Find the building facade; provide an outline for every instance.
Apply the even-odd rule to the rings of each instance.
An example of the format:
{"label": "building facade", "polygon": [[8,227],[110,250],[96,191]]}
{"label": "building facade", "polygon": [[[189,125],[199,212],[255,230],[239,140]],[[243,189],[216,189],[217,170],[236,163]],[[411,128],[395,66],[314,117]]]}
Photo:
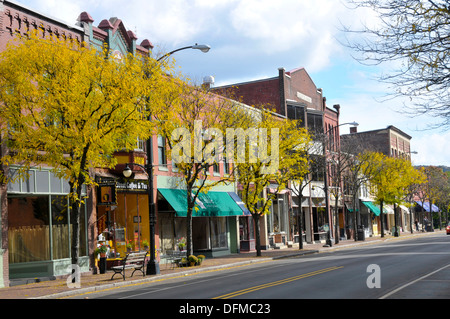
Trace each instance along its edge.
{"label": "building facade", "polygon": [[[358,132],[356,127],[350,128],[350,134],[344,134],[340,136],[343,141],[353,141],[364,149],[381,153],[389,157],[400,158],[411,161],[411,136],[394,126],[390,125],[385,128],[370,131]],[[378,206],[374,204],[373,200],[366,188],[362,187],[359,193],[359,207],[360,211],[361,223],[364,227],[366,236],[375,236],[381,234],[381,222],[380,218],[384,218],[383,223],[385,232],[393,232],[393,228],[395,224],[395,215],[399,216],[396,224],[400,227],[400,231],[410,231],[413,224],[413,218],[410,209],[403,205],[396,207],[397,213],[395,213],[392,205],[384,205],[382,215]]]}
{"label": "building facade", "polygon": [[[266,231],[265,237],[261,241],[264,248],[274,247],[292,240],[296,242],[300,233],[307,242],[324,241],[327,234],[327,229],[333,230],[330,209],[329,193],[325,177],[329,177],[329,170],[325,175],[325,157],[331,148],[339,148],[339,107],[329,108],[326,104],[326,100],[321,89],[317,87],[305,69],[299,68],[289,71],[279,67],[277,76],[270,78],[241,83],[236,83],[211,89],[222,94],[230,94],[247,105],[267,107],[286,118],[300,120],[303,127],[307,127],[313,137],[315,146],[310,152],[310,156],[314,158],[315,166],[311,168],[311,173],[306,182],[303,186],[294,183],[302,192],[302,200],[298,200],[298,193],[290,190],[279,193],[272,206],[272,213],[268,215],[260,222],[262,235]],[[299,223],[297,216],[304,219]],[[300,223],[303,229],[299,230]]]}

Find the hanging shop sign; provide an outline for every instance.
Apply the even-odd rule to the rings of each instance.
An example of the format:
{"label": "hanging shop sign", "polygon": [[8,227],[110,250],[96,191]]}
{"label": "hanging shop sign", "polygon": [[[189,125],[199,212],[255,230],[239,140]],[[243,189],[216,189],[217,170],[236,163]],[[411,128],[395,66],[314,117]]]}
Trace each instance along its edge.
{"label": "hanging shop sign", "polygon": [[97,205],[101,205],[108,206],[115,205],[117,204],[116,187],[116,182],[109,181],[107,182],[100,182],[98,185],[97,192]]}

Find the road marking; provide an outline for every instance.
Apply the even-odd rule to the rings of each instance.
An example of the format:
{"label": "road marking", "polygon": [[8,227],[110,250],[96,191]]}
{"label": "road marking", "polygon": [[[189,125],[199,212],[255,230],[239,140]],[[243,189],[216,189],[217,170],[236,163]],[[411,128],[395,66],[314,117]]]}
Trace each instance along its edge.
{"label": "road marking", "polygon": [[[180,279],[190,277],[192,276],[205,274],[222,271],[223,270],[230,270],[243,267],[258,265],[275,261],[271,259],[269,260],[243,262],[235,265],[231,264],[230,266],[214,268],[212,265],[212,269],[204,269],[206,270],[199,269],[198,271],[190,272],[181,272],[177,275],[178,274],[170,275],[164,275],[164,278],[157,279],[157,277],[151,278],[144,278],[135,282],[119,282],[115,286],[113,281],[112,283],[112,287],[105,288],[99,287],[85,287],[88,291],[72,294],[62,296],[56,298],[61,299],[72,298],[74,297],[93,294],[107,292],[124,288],[128,288],[166,281],[174,279]],[[146,292],[135,295],[132,295],[131,297],[142,295],[149,293],[150,292]],[[119,299],[123,299],[130,298],[130,296],[119,298]],[[254,270],[250,270],[250,272],[255,271],[259,271],[259,268]],[[280,267],[284,265],[279,265],[274,267]],[[82,291],[85,288],[81,288]],[[55,294],[58,295],[59,293]]]}
{"label": "road marking", "polygon": [[343,268],[343,266],[335,266],[328,268],[324,269],[315,271],[297,276],[292,277],[273,282],[268,283],[248,288],[223,295],[213,298],[214,299],[227,299],[235,297],[252,292],[263,289],[291,282],[309,277],[321,274],[335,270]]}
{"label": "road marking", "polygon": [[392,295],[409,286],[432,275],[446,268],[450,267],[450,264],[447,265],[436,270],[413,281],[410,282],[392,291],[380,297],[379,299],[384,299]]}

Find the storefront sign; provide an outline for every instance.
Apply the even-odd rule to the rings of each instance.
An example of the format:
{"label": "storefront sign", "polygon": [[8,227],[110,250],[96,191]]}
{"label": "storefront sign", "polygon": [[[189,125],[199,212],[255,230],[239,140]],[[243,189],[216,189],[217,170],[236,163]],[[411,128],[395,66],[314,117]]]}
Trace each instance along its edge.
{"label": "storefront sign", "polygon": [[109,181],[107,182],[102,182],[98,184],[98,187],[97,192],[98,190],[97,199],[97,205],[103,205],[108,206],[115,205],[117,204],[116,195],[116,183],[114,182]]}
{"label": "storefront sign", "polygon": [[117,182],[117,190],[121,192],[127,192],[142,193],[146,193],[148,188],[148,182],[145,180],[134,180],[122,183],[121,182]]}

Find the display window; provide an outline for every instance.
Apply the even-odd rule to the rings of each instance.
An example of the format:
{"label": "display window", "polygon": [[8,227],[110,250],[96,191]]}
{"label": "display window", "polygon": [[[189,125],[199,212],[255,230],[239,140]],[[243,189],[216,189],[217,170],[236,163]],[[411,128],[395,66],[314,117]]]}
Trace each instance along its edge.
{"label": "display window", "polygon": [[[8,248],[10,264],[52,260],[70,258],[71,232],[72,228],[70,222],[68,193],[70,189],[67,182],[54,175],[51,171],[42,169],[29,170],[28,178],[8,183]],[[86,207],[82,204],[80,219],[80,237],[79,256],[87,256]],[[14,176],[16,170],[10,169],[9,176]]]}
{"label": "display window", "polygon": [[144,250],[150,240],[149,231],[149,221],[148,198],[148,194],[124,193],[117,193],[117,204],[114,210],[110,206],[98,207],[98,222],[97,222],[99,233],[103,235],[110,247],[110,253],[108,257],[121,257],[126,256],[127,252]]}

